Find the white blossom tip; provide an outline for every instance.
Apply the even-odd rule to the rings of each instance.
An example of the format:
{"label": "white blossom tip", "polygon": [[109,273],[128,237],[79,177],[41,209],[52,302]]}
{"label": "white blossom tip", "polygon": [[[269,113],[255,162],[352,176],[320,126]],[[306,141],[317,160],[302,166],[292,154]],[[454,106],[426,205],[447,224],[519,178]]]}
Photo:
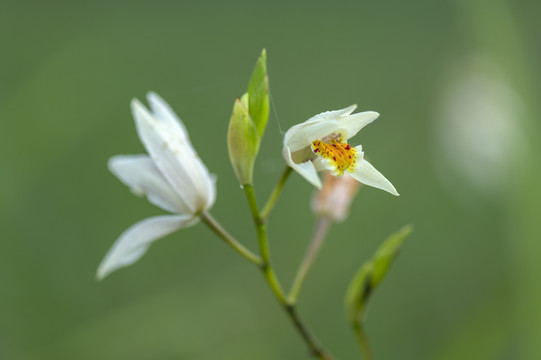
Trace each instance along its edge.
{"label": "white blossom tip", "polygon": [[173,113],[173,111],[164,99],[154,91],[148,91],[146,95],[147,100],[150,105],[151,109],[155,112],[156,109],[160,107],[165,108],[167,112]]}
{"label": "white blossom tip", "polygon": [[148,112],[146,108],[137,98],[133,98],[130,104],[133,115],[136,116],[136,114],[140,114],[142,112],[146,113]]}
{"label": "white blossom tip", "polygon": [[353,104],[344,109],[348,114],[352,113],[358,106],[357,104]]}
{"label": "white blossom tip", "polygon": [[153,91],[148,91],[147,94],[147,100],[148,98],[150,102],[150,99],[158,99],[163,100],[162,97],[155,92]]}

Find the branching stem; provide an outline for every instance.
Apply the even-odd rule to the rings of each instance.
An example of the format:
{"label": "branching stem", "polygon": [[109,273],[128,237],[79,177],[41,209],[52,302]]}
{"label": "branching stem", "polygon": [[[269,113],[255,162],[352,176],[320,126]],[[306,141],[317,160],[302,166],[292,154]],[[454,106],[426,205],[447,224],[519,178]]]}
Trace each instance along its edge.
{"label": "branching stem", "polygon": [[278,182],[262,210],[260,214],[261,219],[264,221],[267,219],[273,209],[282,190],[288,178],[292,171],[292,167],[286,166]]}
{"label": "branching stem", "polygon": [[245,258],[258,266],[262,266],[263,262],[260,256],[256,255],[245,247],[240,243],[231,235],[207,212],[201,212],[200,215],[201,220],[216,234],[221,238],[238,253]]}
{"label": "branching stem", "polygon": [[[275,274],[270,257],[270,252],[268,244],[265,220],[261,215],[258,208],[254,190],[252,185],[245,185],[244,189],[251,211],[258,238],[263,264],[261,269],[268,284],[290,319],[310,350],[311,355],[321,360],[334,360],[334,358],[322,348],[317,341],[311,334],[296,312],[295,306],[287,301],[285,294]],[[286,170],[267,204],[267,217],[272,208],[277,197],[290,172]],[[273,196],[276,199],[272,200]]]}

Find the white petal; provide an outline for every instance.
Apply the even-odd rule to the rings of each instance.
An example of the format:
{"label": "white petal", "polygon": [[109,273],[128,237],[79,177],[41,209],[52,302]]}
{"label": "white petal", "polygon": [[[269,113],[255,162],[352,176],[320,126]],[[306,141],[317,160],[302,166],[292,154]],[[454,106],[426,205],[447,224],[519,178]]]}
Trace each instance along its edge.
{"label": "white petal", "polygon": [[312,184],[318,188],[322,187],[321,181],[314,166],[311,161],[307,161],[302,163],[297,164],[292,160],[291,151],[287,146],[283,151],[283,155],[286,163],[302,176],[308,181]]}
{"label": "white petal", "polygon": [[190,215],[178,216],[169,215],[149,218],[141,221],[135,224],[122,233],[110,249],[102,261],[98,268],[96,276],[99,281],[112,272],[118,269],[132,264],[138,260],[145,254],[152,242],[169,234],[183,227],[187,227],[196,223],[199,218]]}
{"label": "white petal", "polygon": [[176,126],[180,127],[185,138],[188,139],[188,134],[187,130],[182,122],[178,116],[169,105],[168,103],[155,92],[149,92],[147,95],[147,99],[150,105],[153,115],[158,119],[170,124],[168,125],[174,128]]}
{"label": "white petal", "polygon": [[343,132],[346,130],[342,130],[340,125],[357,106],[356,105],[352,105],[340,110],[324,112],[317,115],[304,122],[291,127],[286,133],[284,137],[284,147],[289,147],[292,152],[295,152],[310,145],[314,141],[330,135],[336,138],[338,134]]}
{"label": "white petal", "polygon": [[148,111],[138,100],[134,99],[132,103],[132,110],[136,123],[139,136],[144,145],[155,164],[170,184],[190,208],[192,213],[205,209],[210,199],[214,184],[205,165],[201,161],[196,153],[178,122],[172,123],[159,120],[152,116]]}
{"label": "white petal", "polygon": [[208,183],[207,186],[209,190],[208,195],[206,206],[206,209],[210,209],[213,205],[216,199],[216,184],[217,178],[215,174],[210,174],[208,179]]}
{"label": "white petal", "polygon": [[314,141],[333,133],[337,129],[339,124],[337,119],[324,121],[314,122],[310,123],[306,122],[291,127],[286,133],[284,137],[284,147],[288,147],[292,153],[309,146]]}
{"label": "white petal", "polygon": [[331,111],[329,111],[318,114],[306,121],[306,123],[313,122],[331,120],[338,119],[347,116],[353,112],[356,108],[358,106],[354,104],[350,106],[343,109]]}
{"label": "white petal", "polygon": [[344,135],[348,140],[355,135],[364,127],[372,122],[379,117],[379,113],[371,111],[367,111],[347,116],[339,121],[339,128],[343,129]]}
{"label": "white petal", "polygon": [[167,211],[183,214],[191,213],[190,209],[173,189],[155,165],[148,155],[120,155],[110,158],[108,165],[109,170],[114,174],[136,194],[140,196],[145,194],[151,203]]}
{"label": "white petal", "polygon": [[348,174],[358,181],[369,186],[375,187],[386,191],[396,196],[400,196],[399,195],[394,186],[377,170],[367,161],[363,157],[363,159],[359,161],[358,166],[355,172]]}

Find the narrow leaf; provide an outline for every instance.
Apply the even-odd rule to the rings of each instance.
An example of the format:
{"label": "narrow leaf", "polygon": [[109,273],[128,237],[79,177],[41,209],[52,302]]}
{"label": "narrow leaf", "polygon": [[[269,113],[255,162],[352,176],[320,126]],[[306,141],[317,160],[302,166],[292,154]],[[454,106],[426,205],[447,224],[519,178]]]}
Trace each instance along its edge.
{"label": "narrow leaf", "polygon": [[377,251],[373,258],[373,263],[374,263],[372,275],[372,287],[377,287],[384,277],[393,261],[400,251],[404,241],[411,233],[413,229],[412,225],[407,225],[387,238]]}
{"label": "narrow leaf", "polygon": [[363,308],[372,290],[371,285],[371,274],[373,269],[373,265],[371,261],[367,261],[360,267],[350,284],[346,293],[346,306],[347,318],[353,324],[363,311]]}
{"label": "narrow leaf", "polygon": [[350,284],[346,293],[346,306],[347,318],[351,323],[355,323],[363,317],[370,297],[373,292],[381,282],[399,252],[406,237],[410,235],[413,229],[411,224],[392,234],[386,239],[378,249],[371,259],[364,263],[357,272]]}

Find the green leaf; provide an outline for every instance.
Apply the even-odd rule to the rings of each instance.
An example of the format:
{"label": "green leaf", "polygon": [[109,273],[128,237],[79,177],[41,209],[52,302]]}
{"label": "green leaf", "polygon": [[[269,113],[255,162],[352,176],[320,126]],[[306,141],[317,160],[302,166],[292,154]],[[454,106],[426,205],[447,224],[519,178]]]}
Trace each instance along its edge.
{"label": "green leaf", "polygon": [[400,251],[404,241],[411,233],[413,229],[412,225],[407,225],[387,238],[377,251],[373,258],[373,262],[374,264],[372,274],[372,287],[374,288],[380,284],[393,261]]}
{"label": "green leaf", "polygon": [[235,101],[232,115],[230,120],[228,134],[228,147],[230,159],[237,177],[241,184],[251,184],[253,175],[253,167],[259,148],[260,140],[258,132],[250,117],[246,104],[249,100],[249,94],[244,94],[242,98]]}
{"label": "green leaf", "polygon": [[258,131],[260,139],[262,137],[269,117],[269,88],[266,61],[266,50],[263,49],[254,69],[252,75],[248,88],[248,99],[249,103],[248,108],[250,116],[254,123]]}
{"label": "green leaf", "polygon": [[370,296],[383,279],[400,250],[404,241],[411,233],[413,229],[410,224],[388,237],[378,249],[371,259],[364,263],[357,272],[350,284],[346,293],[346,306],[347,318],[351,323],[355,323],[363,318]]}
{"label": "green leaf", "polygon": [[371,261],[367,261],[360,267],[350,284],[346,293],[346,304],[347,318],[353,324],[363,311],[363,308],[372,291],[371,284],[371,274],[373,269],[373,265]]}

